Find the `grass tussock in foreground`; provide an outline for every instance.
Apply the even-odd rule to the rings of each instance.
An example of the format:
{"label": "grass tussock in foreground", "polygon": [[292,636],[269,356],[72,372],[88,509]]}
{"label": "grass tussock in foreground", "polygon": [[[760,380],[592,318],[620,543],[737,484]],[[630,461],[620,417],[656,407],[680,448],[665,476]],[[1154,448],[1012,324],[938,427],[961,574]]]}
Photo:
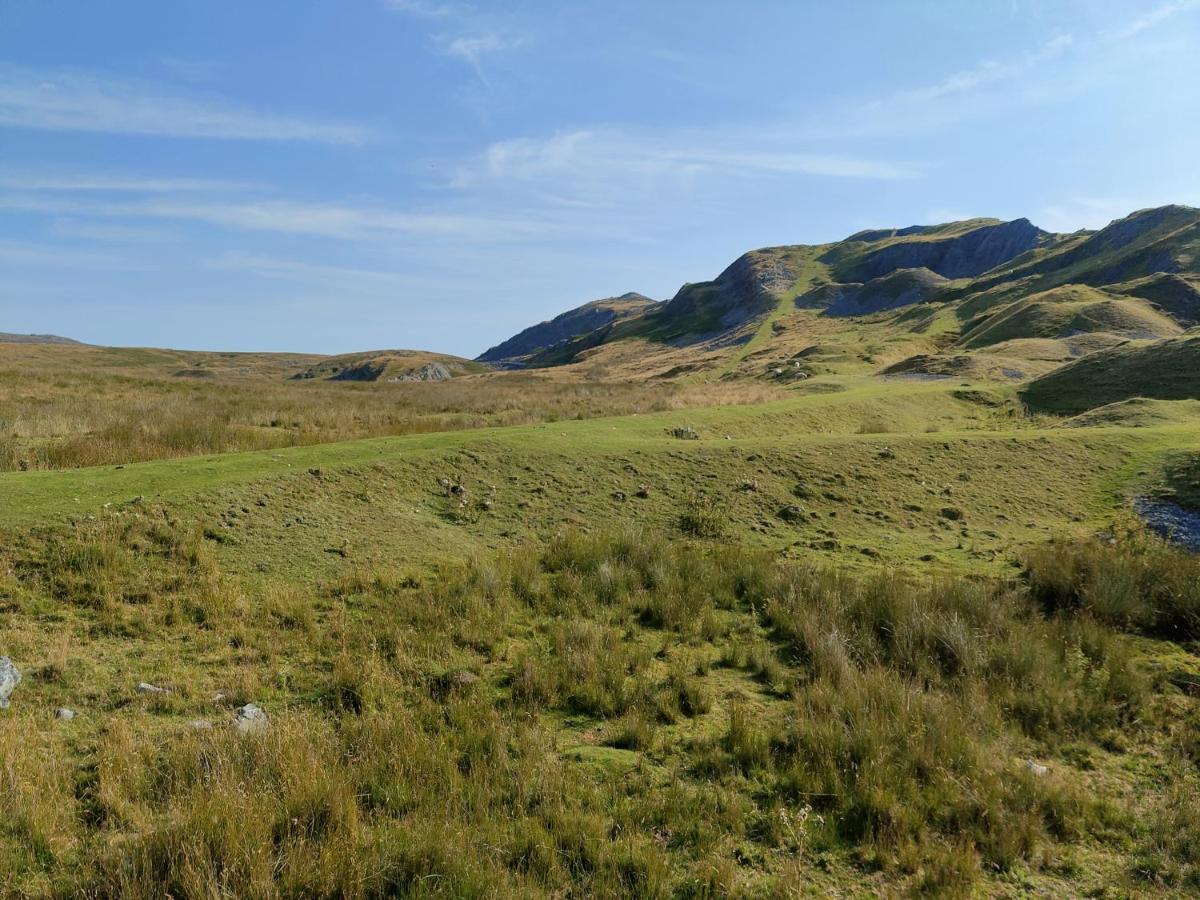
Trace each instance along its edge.
{"label": "grass tussock in foreground", "polygon": [[[21,657],[71,638],[30,666],[0,733],[0,893],[110,897],[215,896],[770,896],[881,889],[938,895],[1044,890],[1182,893],[1200,889],[1200,816],[1193,805],[1200,754],[1195,698],[1179,686],[1178,669],[1194,666],[1196,561],[1153,542],[1059,544],[1030,558],[1027,581],[850,576],[720,544],[673,545],[636,532],[597,536],[567,534],[547,545],[424,574],[361,570],[319,589],[279,581],[245,585],[223,574],[203,539],[149,513],[35,537],[4,551],[0,651]],[[239,734],[225,724],[232,706],[260,702],[272,718],[264,733]],[[145,698],[130,690],[134,672],[150,672],[172,691]],[[75,722],[52,722],[48,709],[74,696],[85,705]]]}

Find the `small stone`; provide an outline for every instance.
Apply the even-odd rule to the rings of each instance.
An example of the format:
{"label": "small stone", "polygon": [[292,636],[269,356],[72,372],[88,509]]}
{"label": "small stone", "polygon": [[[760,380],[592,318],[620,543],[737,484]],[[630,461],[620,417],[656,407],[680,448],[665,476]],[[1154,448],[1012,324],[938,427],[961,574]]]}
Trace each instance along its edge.
{"label": "small stone", "polygon": [[645,484],[640,484],[635,496],[644,499],[649,498],[651,489],[649,485]]}
{"label": "small stone", "polygon": [[263,731],[268,727],[269,721],[265,712],[259,707],[251,702],[238,709],[232,726],[240,733],[254,733]]}
{"label": "small stone", "polygon": [[169,690],[147,682],[142,682],[138,684],[136,689],[139,694],[160,694],[169,693]]}
{"label": "small stone", "polygon": [[471,687],[479,681],[479,677],[472,672],[466,670],[462,670],[452,674],[449,678],[449,682],[452,687],[463,688]]}
{"label": "small stone", "polygon": [[620,490],[615,490],[612,494],[613,499],[619,502],[624,502],[627,498],[625,492]]}
{"label": "small stone", "polygon": [[794,522],[801,521],[805,516],[805,512],[801,507],[794,505],[786,505],[778,511],[778,516],[785,521],[790,522]]}
{"label": "small stone", "polygon": [[1025,767],[1034,775],[1038,777],[1043,777],[1049,773],[1049,767],[1039,764],[1033,760],[1027,760],[1025,763]]}
{"label": "small stone", "polygon": [[73,710],[63,707],[65,708],[58,708],[55,713],[55,719],[60,720],[69,721],[75,718],[76,714]]}
{"label": "small stone", "polygon": [[22,679],[21,674],[8,656],[0,657],[0,709],[5,709],[9,707],[11,694]]}

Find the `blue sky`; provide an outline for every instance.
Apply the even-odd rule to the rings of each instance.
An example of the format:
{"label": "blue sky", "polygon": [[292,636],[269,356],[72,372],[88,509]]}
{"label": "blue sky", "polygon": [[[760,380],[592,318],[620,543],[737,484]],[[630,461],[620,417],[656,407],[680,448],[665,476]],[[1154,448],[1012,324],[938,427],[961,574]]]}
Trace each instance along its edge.
{"label": "blue sky", "polygon": [[61,333],[98,344],[334,352],[413,346],[473,356],[515,331],[586,300],[633,290],[666,299],[684,282],[711,278],[743,251],[763,245],[833,241],[862,228],[977,216],[1026,217],[1053,231],[1097,226],[1137,208],[1171,202],[1200,203],[1200,0],[890,0],[886,2],[459,2],[455,0],[0,0],[0,330]]}

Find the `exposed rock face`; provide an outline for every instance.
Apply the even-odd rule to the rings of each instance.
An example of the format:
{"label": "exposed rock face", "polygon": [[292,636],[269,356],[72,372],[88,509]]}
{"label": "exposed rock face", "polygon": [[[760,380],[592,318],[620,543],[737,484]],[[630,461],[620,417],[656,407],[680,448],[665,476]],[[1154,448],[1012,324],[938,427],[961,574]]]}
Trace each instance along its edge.
{"label": "exposed rock face", "polygon": [[441,382],[450,380],[453,376],[449,369],[440,362],[432,362],[418,368],[387,378],[388,383],[407,382]]}
{"label": "exposed rock face", "polygon": [[647,320],[654,319],[653,331],[657,337],[684,344],[710,338],[721,332],[735,329],[746,321],[764,314],[775,307],[776,299],[772,291],[783,282],[790,284],[789,273],[781,271],[778,264],[761,250],[741,255],[713,281],[684,285],[671,300],[658,306]]}
{"label": "exposed rock face", "polygon": [[9,657],[0,657],[0,709],[9,708],[11,695],[22,679],[21,674]]}
{"label": "exposed rock face", "polygon": [[984,225],[960,235],[938,239],[904,241],[888,245],[867,254],[842,276],[847,281],[867,282],[901,269],[926,268],[948,279],[975,277],[1032,249],[1047,235],[1025,218],[994,225]]}
{"label": "exposed rock face", "polygon": [[948,280],[927,268],[898,270],[864,284],[855,283],[822,285],[797,298],[797,306],[808,308],[823,308],[829,316],[866,315],[929,301],[934,298]]}
{"label": "exposed rock face", "polygon": [[491,348],[477,358],[481,362],[502,363],[513,362],[573,339],[619,320],[641,313],[654,304],[653,300],[634,291],[617,297],[593,301],[559,315],[550,320],[527,328],[505,341]]}

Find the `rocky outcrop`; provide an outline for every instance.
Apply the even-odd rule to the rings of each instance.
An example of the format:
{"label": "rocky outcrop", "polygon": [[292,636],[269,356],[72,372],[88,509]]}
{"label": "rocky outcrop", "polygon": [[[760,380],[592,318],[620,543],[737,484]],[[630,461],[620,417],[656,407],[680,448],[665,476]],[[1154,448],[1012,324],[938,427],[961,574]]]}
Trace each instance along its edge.
{"label": "rocky outcrop", "polygon": [[22,679],[20,672],[9,657],[0,657],[0,709],[7,709],[10,704],[10,699],[13,692]]}
{"label": "rocky outcrop", "polygon": [[798,298],[796,302],[798,307],[824,309],[829,316],[850,316],[871,314],[929,301],[935,297],[948,280],[927,268],[898,270],[864,284],[828,284],[819,286]]}
{"label": "rocky outcrop", "polygon": [[498,364],[516,364],[525,358],[575,339],[620,320],[639,314],[654,305],[654,301],[635,291],[620,296],[592,301],[539,324],[527,328],[477,357],[477,361]]}
{"label": "rocky outcrop", "polygon": [[1048,235],[1024,218],[1008,222],[981,226],[961,234],[940,238],[921,234],[917,239],[896,241],[864,255],[838,276],[845,281],[867,282],[900,269],[925,268],[947,279],[974,277],[1005,263],[1036,247]]}

